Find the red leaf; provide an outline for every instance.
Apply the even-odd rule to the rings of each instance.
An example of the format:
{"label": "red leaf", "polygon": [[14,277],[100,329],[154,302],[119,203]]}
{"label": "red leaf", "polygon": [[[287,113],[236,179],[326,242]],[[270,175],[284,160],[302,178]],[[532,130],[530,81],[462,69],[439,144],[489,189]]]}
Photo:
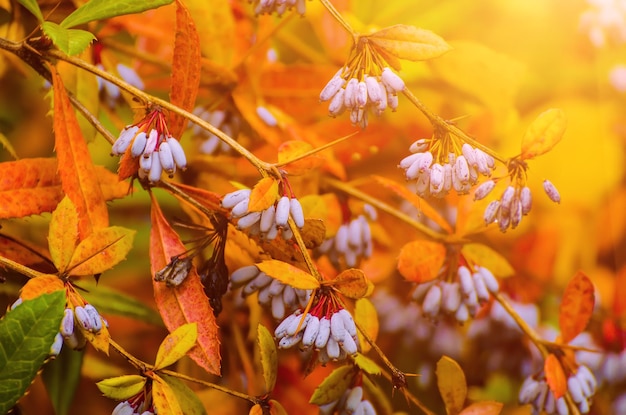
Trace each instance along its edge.
{"label": "red leaf", "polygon": [[103,228],[108,226],[108,212],[103,193],[99,185],[97,172],[94,166],[74,112],[61,79],[55,68],[51,68],[54,93],[54,114],[55,148],[57,153],[59,169],[58,169],[63,191],[72,201],[76,207],[79,217],[79,236],[81,240],[85,238],[91,233],[93,228]]}
{"label": "red leaf", "polygon": [[[210,373],[219,375],[221,370],[220,363],[218,329],[212,309],[206,296],[199,275],[193,266],[191,271],[182,284],[176,287],[168,287],[165,283],[153,281],[153,286],[156,304],[166,326],[170,332],[184,324],[194,322],[198,323],[198,345],[191,349],[189,355],[193,360]],[[152,226],[150,236],[150,258],[152,275],[166,266],[173,256],[183,253],[185,248],[180,239],[164,217],[155,197],[151,194],[152,204],[151,216]]]}
{"label": "red leaf", "polygon": [[39,248],[31,246],[10,236],[0,234],[0,252],[3,257],[27,266],[38,269],[43,267],[48,272],[55,272],[55,268],[51,265],[49,256],[43,253]]}
{"label": "red leaf", "polygon": [[[173,56],[170,98],[170,102],[189,112],[194,106],[199,86],[201,66],[201,57],[199,36],[192,18],[182,1],[176,0],[176,32]],[[172,136],[178,139],[181,135],[186,125],[186,120],[178,114],[171,113],[169,124],[169,129]]]}
{"label": "red leaf", "polygon": [[561,338],[563,343],[568,343],[578,335],[586,326],[591,316],[594,306],[594,288],[592,283],[588,277],[579,271],[570,281],[567,286],[563,295],[560,307],[559,318],[559,324],[561,331]]}
{"label": "red leaf", "polygon": [[567,380],[560,362],[554,354],[549,354],[544,363],[544,368],[546,379],[550,389],[557,400],[563,396],[564,396],[567,390]]}

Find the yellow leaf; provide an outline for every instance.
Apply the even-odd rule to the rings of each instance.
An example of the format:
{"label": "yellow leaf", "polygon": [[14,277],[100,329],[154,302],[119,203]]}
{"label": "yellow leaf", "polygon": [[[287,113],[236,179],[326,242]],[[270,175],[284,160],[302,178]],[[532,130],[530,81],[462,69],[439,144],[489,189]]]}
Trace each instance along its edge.
{"label": "yellow leaf", "polygon": [[275,203],[278,197],[278,183],[273,177],[267,177],[260,180],[251,191],[248,208],[248,212],[256,212],[264,210],[268,208]]}
{"label": "yellow leaf", "polygon": [[483,401],[481,402],[476,402],[471,404],[461,411],[460,415],[499,415],[504,405],[500,402],[492,401]]}
{"label": "yellow leaf", "polygon": [[[354,316],[355,321],[360,325],[371,339],[376,340],[379,330],[379,322],[377,310],[368,298],[362,298],[356,301]],[[371,349],[371,345],[367,342],[360,331],[357,333],[361,347],[362,353],[366,353]]]}
{"label": "yellow leaf", "polygon": [[316,289],[320,287],[320,282],[312,275],[294,266],[284,262],[276,260],[266,260],[256,265],[259,269],[271,277],[280,281],[283,283],[299,289]]}
{"label": "yellow leaf", "polygon": [[181,325],[166,337],[160,345],[157,354],[155,362],[155,370],[161,369],[171,365],[184,356],[196,343],[198,334],[196,322]]}
{"label": "yellow leaf", "polygon": [[121,376],[105,379],[95,384],[105,397],[120,401],[127,400],[141,392],[146,383],[146,378],[139,375],[125,375]]}
{"label": "yellow leaf", "polygon": [[277,401],[273,399],[269,400],[270,411],[270,415],[288,415],[285,409],[280,402]]}
{"label": "yellow leaf", "polygon": [[514,275],[515,271],[506,258],[491,248],[480,243],[468,243],[470,244],[465,244],[461,250],[461,253],[470,264],[480,266],[486,268],[495,275],[502,278]]}
{"label": "yellow leaf", "polygon": [[272,335],[265,326],[259,324],[257,328],[257,343],[259,348],[262,371],[266,389],[265,392],[270,393],[274,388],[276,381],[278,360],[277,362],[277,352],[275,342]]}
{"label": "yellow leaf", "polygon": [[184,415],[179,402],[177,394],[172,389],[167,382],[158,375],[153,375],[152,394],[154,406],[156,410],[155,413],[173,415]]}
{"label": "yellow leaf", "polygon": [[252,407],[251,407],[249,412],[248,415],[263,415],[264,413],[263,409],[261,405],[257,403]]}
{"label": "yellow leaf", "polygon": [[78,240],[78,213],[72,201],[66,195],[58,205],[52,214],[49,230],[48,241],[51,258],[56,268],[61,271],[65,270],[69,263],[75,250]]}
{"label": "yellow leaf", "polygon": [[528,128],[522,140],[521,151],[521,156],[524,161],[546,153],[552,149],[561,139],[567,126],[567,122],[564,111],[559,109],[549,109],[540,114],[532,123]]}
{"label": "yellow leaf", "polygon": [[343,365],[334,370],[316,389],[311,397],[309,402],[316,405],[323,405],[340,399],[343,394],[352,383],[355,375],[355,369],[350,365]]}
{"label": "yellow leaf", "polygon": [[329,238],[335,235],[343,220],[341,206],[335,194],[331,193],[320,195],[307,195],[299,199],[303,209],[305,218],[319,219],[323,221],[325,226],[325,238]]}
{"label": "yellow leaf", "polygon": [[401,275],[407,280],[419,283],[430,281],[437,277],[438,273],[446,258],[446,247],[441,243],[424,240],[417,240],[408,243],[403,246],[400,252],[398,260],[398,269]]}
{"label": "yellow leaf", "polygon": [[236,42],[235,37],[235,24],[229,0],[212,0],[210,3],[205,0],[185,0],[185,3],[195,23],[200,40],[200,46],[203,56],[207,57],[212,62],[216,62],[228,66],[232,63],[232,57],[235,50],[233,46]]}
{"label": "yellow leaf", "polygon": [[354,361],[359,368],[365,372],[372,375],[378,375],[382,373],[382,369],[378,364],[361,353],[359,353],[354,359]]}
{"label": "yellow leaf", "polygon": [[366,296],[368,293],[371,283],[366,277],[362,270],[353,268],[343,271],[331,281],[331,285],[337,289],[340,293],[349,298],[354,299],[359,299]]}
{"label": "yellow leaf", "polygon": [[445,53],[451,49],[449,45],[439,36],[428,30],[418,28],[413,26],[399,24],[379,30],[366,38],[387,53],[399,58],[414,61],[420,61],[435,58]]}
{"label": "yellow leaf", "polygon": [[436,370],[438,388],[444,402],[448,415],[456,415],[460,413],[463,408],[467,393],[467,386],[464,373],[456,361],[444,355],[437,363]]}
{"label": "yellow leaf", "polygon": [[110,338],[110,334],[106,325],[102,321],[102,328],[98,333],[94,333],[90,331],[85,330],[81,328],[82,333],[87,340],[95,349],[104,353],[108,355],[109,353]]}
{"label": "yellow leaf", "polygon": [[567,380],[562,366],[557,357],[553,353],[549,354],[544,363],[544,370],[546,378],[546,382],[548,383],[550,389],[557,400],[563,396],[564,396],[567,390]]}
{"label": "yellow leaf", "polygon": [[182,411],[185,415],[206,415],[206,411],[202,402],[196,393],[188,386],[176,377],[163,374],[158,375],[163,379],[172,390],[177,399]]}
{"label": "yellow leaf", "polygon": [[96,229],[86,238],[82,240],[76,248],[67,269],[68,272],[73,275],[91,275],[101,273],[111,268],[123,260],[132,247],[133,238],[136,231],[116,226],[106,228]]}

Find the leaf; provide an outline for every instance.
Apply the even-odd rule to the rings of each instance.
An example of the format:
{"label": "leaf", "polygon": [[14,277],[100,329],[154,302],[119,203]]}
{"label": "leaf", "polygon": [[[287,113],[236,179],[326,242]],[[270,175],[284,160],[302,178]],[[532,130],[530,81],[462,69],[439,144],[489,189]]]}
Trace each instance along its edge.
{"label": "leaf", "polygon": [[180,359],[195,345],[198,335],[197,323],[189,323],[180,326],[166,337],[160,345],[157,354],[155,362],[155,370],[162,369],[174,363]]}
{"label": "leaf", "polygon": [[340,399],[344,393],[351,384],[353,380],[355,373],[351,365],[343,365],[334,370],[315,390],[310,399],[309,403],[320,406]]}
{"label": "leaf", "polygon": [[0,144],[11,156],[13,158],[16,160],[19,159],[14,147],[8,139],[4,134],[0,133]]}
{"label": "leaf", "polygon": [[[165,284],[153,280],[153,286],[156,304],[167,328],[172,331],[184,324],[194,322],[198,323],[198,333],[197,346],[190,350],[189,355],[195,362],[210,373],[220,375],[220,361],[218,329],[213,312],[195,267],[193,267],[184,282],[178,286],[170,288]],[[151,219],[152,225],[150,235],[150,259],[152,275],[166,266],[174,256],[185,252],[185,248],[179,238],[164,217],[155,197],[151,193]]]}
{"label": "leaf", "polygon": [[43,22],[44,19],[42,13],[38,4],[36,0],[16,0],[29,11],[37,18],[39,22]]}
{"label": "leaf", "polygon": [[270,399],[269,402],[270,411],[270,415],[288,415],[288,414],[284,407],[283,407],[281,403],[273,399]]}
{"label": "leaf", "polygon": [[144,376],[136,375],[125,375],[121,376],[105,379],[95,384],[105,397],[115,400],[124,401],[138,394],[143,390],[147,380]]}
{"label": "leaf", "polygon": [[299,289],[316,289],[320,287],[320,282],[312,275],[300,269],[282,261],[274,260],[266,260],[256,265],[259,269],[271,277],[280,281],[283,283]]}
{"label": "leaf", "polygon": [[488,269],[495,275],[502,278],[511,276],[515,274],[515,270],[505,257],[491,248],[481,243],[468,243],[470,244],[465,244],[461,250],[462,255],[468,260],[474,263],[474,264]]}
{"label": "leaf", "polygon": [[47,392],[55,411],[55,415],[68,415],[77,388],[81,378],[81,369],[83,364],[84,350],[76,351],[68,347],[63,347],[59,355],[45,365],[43,371],[42,376]]}
{"label": "leaf", "polygon": [[[364,330],[368,334],[370,338],[376,340],[379,332],[379,322],[377,310],[369,299],[365,298],[357,299],[355,306],[354,319]],[[362,353],[366,353],[370,350],[371,346],[365,339],[359,330],[357,333],[361,347]]]}
{"label": "leaf", "polygon": [[325,226],[325,238],[329,238],[335,235],[342,222],[342,209],[336,195],[331,193],[320,195],[306,195],[299,199],[303,208],[304,215],[306,218],[322,220]]}
{"label": "leaf", "polygon": [[[89,72],[63,61],[57,62],[57,68],[68,91],[74,94],[74,97],[83,104],[86,109],[93,114],[99,114],[101,101],[99,97],[100,93],[98,86],[98,78],[93,74]],[[89,122],[85,117],[82,116],[77,118],[83,135],[88,143],[93,142],[98,133],[94,125]],[[90,62],[93,56],[92,51],[87,50],[77,57],[83,60]]]}
{"label": "leaf", "polygon": [[33,300],[26,300],[19,306],[8,312],[0,322],[0,387],[0,413],[7,413],[23,395],[48,356],[55,337],[58,332],[65,305],[65,294],[62,290],[44,294]]}
{"label": "leaf", "polygon": [[198,33],[202,55],[208,58],[212,62],[222,64],[230,67],[235,48],[232,46],[236,43],[235,34],[235,24],[232,10],[228,0],[215,0],[211,1],[210,5],[204,0],[185,0],[185,4],[194,20]]}
{"label": "leaf", "polygon": [[557,357],[551,353],[546,357],[544,364],[544,369],[546,380],[550,389],[557,400],[563,396],[564,396],[567,390],[567,380],[562,366]]}
{"label": "leaf", "polygon": [[467,393],[467,386],[465,376],[463,371],[456,361],[444,355],[437,363],[436,370],[438,388],[444,402],[448,415],[456,415],[460,413],[463,408]]}
{"label": "leaf", "polygon": [[[200,83],[201,62],[200,39],[191,15],[181,0],[176,0],[176,31],[173,54],[170,96],[170,102],[184,110],[191,111],[194,107]],[[179,138],[187,124],[187,120],[178,114],[171,113],[168,126],[169,130],[173,137]]]}
{"label": "leaf", "polygon": [[381,176],[373,175],[372,178],[385,187],[391,190],[403,199],[410,203],[428,218],[432,220],[444,230],[449,233],[453,233],[453,230],[449,223],[433,208],[424,200],[404,186],[390,179]]}
{"label": "leaf", "polygon": [[157,375],[153,375],[152,394],[155,413],[173,415],[184,415],[180,403],[179,397],[177,394],[164,379]]}
{"label": "leaf", "polygon": [[340,293],[349,298],[354,299],[359,299],[366,296],[369,292],[372,284],[366,277],[363,271],[359,269],[352,268],[343,271],[332,280],[331,285],[337,289]]}
{"label": "leaf", "polygon": [[66,196],[62,200],[52,214],[52,217],[49,228],[48,241],[51,259],[58,270],[65,270],[71,259],[78,242],[78,215],[75,207],[71,200]]}
{"label": "leaf", "polygon": [[126,254],[132,249],[133,238],[136,231],[117,226],[113,226],[96,230],[78,244],[67,269],[71,275],[92,275],[102,273],[110,269],[126,258]]}
{"label": "leaf", "polygon": [[249,412],[248,415],[263,415],[264,413],[264,411],[261,405],[257,403],[251,407]]}
{"label": "leaf", "polygon": [[565,289],[561,302],[559,313],[559,324],[561,332],[561,340],[564,344],[568,343],[581,333],[587,325],[593,312],[595,300],[593,282],[583,273],[579,270],[570,281]]}
{"label": "leaf", "polygon": [[480,402],[476,402],[471,404],[462,410],[459,415],[496,415],[500,414],[503,407],[503,403],[494,401],[484,401]]}
{"label": "leaf", "polygon": [[560,109],[548,109],[539,115],[531,124],[528,128],[522,140],[521,151],[521,156],[522,160],[527,160],[546,153],[552,149],[562,138],[565,132],[567,124],[566,116],[564,111]]}
{"label": "leaf", "polygon": [[380,375],[382,372],[382,368],[378,364],[361,353],[358,353],[354,361],[357,366],[366,373],[374,375]]}
{"label": "leaf", "polygon": [[20,292],[20,296],[24,301],[36,298],[44,294],[50,293],[66,289],[63,282],[57,275],[43,275],[43,276],[32,278],[23,286]]}
{"label": "leaf", "polygon": [[451,49],[449,45],[439,36],[428,30],[418,28],[413,26],[398,24],[380,30],[372,34],[367,36],[367,39],[386,52],[398,58],[414,61],[420,61],[435,58],[445,53]]}
{"label": "leaf", "polygon": [[60,50],[71,56],[81,54],[96,38],[92,33],[84,30],[74,29],[68,29],[49,21],[44,21],[41,26],[43,31]]}
{"label": "leaf", "polygon": [[81,326],[81,331],[87,340],[95,349],[104,353],[107,355],[109,354],[109,349],[111,337],[107,327],[105,324],[103,324],[101,330],[96,333],[82,329]]}
{"label": "leaf", "polygon": [[186,415],[206,415],[206,411],[202,402],[196,393],[192,390],[184,383],[176,377],[163,374],[158,375],[164,380],[171,389],[177,398],[182,411]]}
{"label": "leaf", "polygon": [[61,22],[61,27],[68,28],[76,26],[95,20],[102,20],[117,16],[138,13],[172,3],[173,0],[144,0],[140,2],[132,0],[90,0],[74,11]]}
{"label": "leaf", "polygon": [[446,247],[441,243],[424,240],[417,240],[408,243],[403,246],[400,252],[398,260],[398,269],[401,275],[407,280],[419,283],[427,282],[437,277],[438,273],[444,262],[446,257]]}
{"label": "leaf", "polygon": [[59,170],[63,191],[72,201],[76,207],[79,219],[79,240],[85,239],[94,229],[108,227],[108,212],[103,193],[100,187],[96,170],[92,162],[87,145],[83,138],[74,112],[62,82],[56,70],[52,68],[51,72],[53,81],[54,97],[54,116],[55,148],[57,153]]}
{"label": "leaf", "polygon": [[301,175],[306,173],[313,169],[321,166],[324,162],[324,158],[316,154],[313,154],[290,163],[284,164],[290,160],[294,160],[301,156],[314,150],[314,148],[311,144],[304,141],[299,141],[291,140],[281,144],[278,149],[278,163],[285,165],[280,168],[284,168],[291,175]]}
{"label": "leaf", "polygon": [[[56,272],[47,255],[38,247],[31,246],[10,236],[0,234],[0,250],[1,256],[26,266],[33,266],[43,272]],[[42,271],[42,268],[46,270]]]}
{"label": "leaf", "polygon": [[257,328],[257,342],[259,349],[262,371],[265,384],[265,392],[270,393],[274,388],[276,382],[278,361],[276,345],[272,335],[266,327],[261,324],[259,324]]}
{"label": "leaf", "polygon": [[273,177],[265,177],[258,182],[253,188],[250,194],[248,209],[248,212],[258,212],[267,209],[275,203],[278,197],[278,192],[279,188],[278,183]]}

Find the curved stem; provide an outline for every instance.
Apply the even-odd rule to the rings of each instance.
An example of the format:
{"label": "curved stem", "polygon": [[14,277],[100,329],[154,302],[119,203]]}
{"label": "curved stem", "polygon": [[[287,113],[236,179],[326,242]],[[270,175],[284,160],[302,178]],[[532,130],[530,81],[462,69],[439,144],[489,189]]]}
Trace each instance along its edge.
{"label": "curved stem", "polygon": [[320,0],[323,6],[324,6],[337,22],[341,24],[347,32],[351,34],[355,43],[358,36],[358,34],[343,17],[340,13],[329,0]]}
{"label": "curved stem", "polygon": [[36,271],[32,269],[2,256],[0,256],[0,266],[8,268],[16,272],[29,278],[34,278],[42,276],[47,274]]}
{"label": "curved stem", "polygon": [[136,358],[128,352],[120,345],[111,338],[109,338],[109,345],[112,347],[130,363],[142,372],[152,369],[152,365],[150,365]]}
{"label": "curved stem", "polygon": [[235,397],[246,400],[254,404],[260,403],[261,400],[253,396],[243,393],[232,390],[214,383],[209,382],[194,378],[190,376],[186,375],[173,371],[165,369],[162,369],[157,372],[191,382],[205,386],[222,392]]}

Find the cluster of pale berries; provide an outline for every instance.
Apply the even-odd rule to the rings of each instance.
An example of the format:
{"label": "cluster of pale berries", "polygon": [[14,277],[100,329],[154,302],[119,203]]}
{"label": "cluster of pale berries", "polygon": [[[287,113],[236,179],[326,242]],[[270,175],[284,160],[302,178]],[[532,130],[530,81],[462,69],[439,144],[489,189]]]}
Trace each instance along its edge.
{"label": "cluster of pale berries", "polygon": [[[81,329],[85,331],[97,334],[107,325],[106,321],[90,303],[83,306],[67,307],[64,311],[64,315],[61,321],[59,332],[56,335],[50,350],[50,356],[57,356],[60,352],[64,343],[69,347],[75,350],[82,349],[86,343],[86,339]],[[18,298],[10,308],[13,309],[22,303],[22,299]]]}
{"label": "cluster of pale berries", "polygon": [[275,330],[275,336],[279,341],[279,348],[284,349],[293,347],[301,344],[301,349],[306,350],[313,348],[318,351],[318,361],[323,364],[333,361],[344,360],[348,355],[355,356],[359,349],[359,343],[356,326],[351,314],[345,309],[335,309],[326,313],[322,313],[323,307],[313,307],[309,313],[302,315],[302,310],[297,310],[282,321]]}
{"label": "cluster of pale berries", "polygon": [[398,92],[402,92],[405,88],[404,81],[388,67],[384,67],[380,75],[366,75],[358,77],[346,67],[342,67],[331,79],[320,93],[320,101],[329,101],[329,115],[335,117],[347,110],[350,111],[350,122],[363,128],[367,127],[367,113],[371,108],[378,116],[388,107],[395,111],[398,105]]}
{"label": "cluster of pale berries", "polygon": [[[491,223],[496,222],[503,233],[510,227],[513,229],[518,226],[523,216],[527,215],[530,211],[532,207],[532,197],[530,189],[527,186],[519,187],[509,185],[501,195],[499,199],[491,201],[486,208],[483,217],[487,226]],[[492,191],[496,184],[494,180],[487,180],[477,187],[474,196],[475,201],[485,198]],[[554,185],[548,180],[544,180],[543,187],[546,194],[554,203],[560,203],[560,194]]]}
{"label": "cluster of pale berries", "polygon": [[297,289],[287,285],[259,270],[256,266],[252,265],[239,268],[231,274],[230,280],[234,287],[242,286],[242,296],[248,296],[258,291],[258,301],[261,305],[270,306],[273,318],[279,320],[283,319],[287,310],[291,311],[299,307],[305,308],[311,296],[311,290]]}
{"label": "cluster of pale berries", "polygon": [[480,306],[489,301],[490,293],[497,293],[499,289],[499,284],[496,278],[486,267],[475,266],[475,272],[471,272],[467,266],[463,265],[457,269],[457,278],[451,283],[440,278],[417,285],[412,298],[422,305],[422,313],[427,317],[433,320],[437,320],[440,314],[453,315],[460,324],[464,323],[475,316]]}
{"label": "cluster of pale berries", "polygon": [[129,401],[124,401],[119,403],[113,410],[112,415],[154,415],[156,411],[152,410],[145,410],[145,401],[142,400],[141,402],[133,403]]}
{"label": "cluster of pale berries", "polygon": [[187,165],[186,155],[178,140],[169,134],[163,114],[159,110],[155,110],[137,124],[130,125],[124,128],[113,145],[111,154],[120,156],[129,151],[132,158],[139,157],[139,169],[138,173],[140,178],[147,178],[150,182],[155,183],[159,181],[164,170],[172,178],[177,168],[185,169]]}
{"label": "cluster of pale berries", "polygon": [[622,44],[626,42],[626,1],[622,0],[588,0],[589,8],[580,15],[580,25],[581,29],[587,31],[590,41],[595,47],[600,48],[612,43]]}
{"label": "cluster of pale berries", "polygon": [[[230,112],[225,110],[215,110],[211,111],[202,107],[196,107],[193,112],[197,116],[220,130],[225,134],[235,139],[239,133],[241,121],[239,117],[234,115]],[[218,137],[214,134],[206,130],[195,124],[191,124],[192,132],[194,136],[203,138],[198,150],[203,154],[212,155],[231,152],[232,148]]]}
{"label": "cluster of pale berries", "polygon": [[[144,90],[144,84],[142,80],[134,69],[119,62],[116,66],[117,73],[125,82],[141,90]],[[96,77],[99,91],[105,91],[107,103],[110,107],[114,107],[121,94],[118,86],[106,80]],[[101,70],[106,71],[102,63],[97,63],[95,66]]]}
{"label": "cluster of pale berries", "polygon": [[372,255],[373,249],[372,235],[368,219],[374,221],[377,217],[377,211],[370,205],[364,205],[365,214],[361,214],[354,218],[348,222],[341,225],[334,236],[325,240],[317,249],[319,253],[327,255],[332,263],[336,266],[339,266],[343,260],[348,268],[356,267],[360,258],[368,258]]}
{"label": "cluster of pale berries", "polygon": [[[550,389],[545,378],[536,379],[532,376],[526,378],[521,387],[518,398],[521,404],[532,404],[533,414],[539,414],[543,412],[548,414],[569,415],[569,410],[564,397],[556,399],[553,393]],[[573,402],[578,406],[578,410],[583,414],[589,413],[590,407],[590,400],[593,396],[596,390],[597,382],[592,372],[585,365],[580,365],[577,369],[576,373],[569,376],[567,380],[567,389],[572,398]]]}
{"label": "cluster of pale berries", "polygon": [[626,380],[626,349],[619,352],[610,351],[604,354],[603,357],[602,365],[599,369],[599,378],[607,381],[608,383],[615,384]]}
{"label": "cluster of pale berries", "polygon": [[462,144],[462,154],[456,154],[453,150],[447,153],[446,159],[435,159],[431,147],[436,140],[420,139],[413,143],[410,147],[411,154],[400,161],[399,167],[405,170],[406,180],[416,180],[416,193],[422,197],[432,196],[437,197],[442,197],[446,195],[453,189],[459,194],[467,194],[473,185],[477,183],[479,175],[490,176],[496,165],[493,157],[467,143]]}
{"label": "cluster of pale berries", "polygon": [[288,224],[289,215],[291,216],[296,226],[300,229],[304,226],[305,222],[302,206],[297,198],[284,195],[277,200],[273,205],[261,211],[251,212],[248,210],[251,192],[251,189],[241,189],[224,195],[221,205],[231,211],[231,217],[238,220],[237,227],[242,230],[247,230],[250,235],[260,235],[263,239],[272,240],[278,235],[279,230],[282,231],[282,237],[286,240],[293,238],[293,233]]}
{"label": "cluster of pale berries", "polygon": [[263,14],[269,14],[276,12],[280,16],[288,10],[290,10],[295,7],[297,13],[304,15],[306,11],[306,0],[248,0],[252,3],[254,3],[254,11],[256,15]]}
{"label": "cluster of pale berries", "polygon": [[363,398],[363,389],[360,385],[346,390],[340,399],[320,406],[320,415],[330,415],[337,411],[341,415],[376,415],[376,412],[372,403],[368,400]]}

